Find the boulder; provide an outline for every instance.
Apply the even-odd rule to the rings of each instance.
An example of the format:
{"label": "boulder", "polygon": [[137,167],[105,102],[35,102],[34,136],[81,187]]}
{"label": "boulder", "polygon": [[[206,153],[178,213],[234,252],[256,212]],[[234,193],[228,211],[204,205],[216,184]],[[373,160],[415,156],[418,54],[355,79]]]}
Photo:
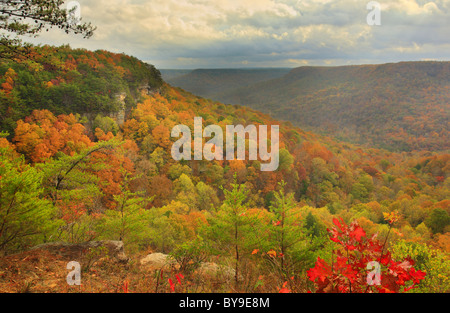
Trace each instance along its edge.
{"label": "boulder", "polygon": [[154,269],[162,269],[166,267],[176,266],[177,264],[175,260],[173,259],[168,255],[160,253],[153,253],[149,254],[140,260],[140,263],[142,266]]}
{"label": "boulder", "polygon": [[217,278],[221,278],[229,280],[234,279],[235,275],[235,270],[232,268],[228,266],[223,265],[219,265],[215,263],[209,262],[202,262],[198,270],[198,273],[203,276],[211,276]]}
{"label": "boulder", "polygon": [[[229,266],[223,265],[219,265],[215,263],[211,262],[202,262],[198,268],[196,269],[196,273],[201,277],[206,277],[222,280],[230,280],[234,279],[235,275],[235,270]],[[146,256],[140,260],[140,263],[144,268],[153,270],[168,269],[173,268],[178,270],[180,266],[176,261],[168,255],[160,253],[151,253]]]}
{"label": "boulder", "polygon": [[106,241],[91,241],[77,244],[73,244],[62,242],[55,242],[42,244],[34,247],[30,250],[46,250],[54,254],[61,256],[69,261],[83,260],[89,258],[99,258],[107,256],[125,264],[128,260],[124,252],[124,245],[122,241],[104,240]]}

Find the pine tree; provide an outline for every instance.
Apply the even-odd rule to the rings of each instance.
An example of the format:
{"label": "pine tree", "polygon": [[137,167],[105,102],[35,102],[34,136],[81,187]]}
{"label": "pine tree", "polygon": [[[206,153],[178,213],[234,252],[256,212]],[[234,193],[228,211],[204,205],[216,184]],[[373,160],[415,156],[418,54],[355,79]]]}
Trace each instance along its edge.
{"label": "pine tree", "polygon": [[139,177],[132,177],[124,170],[122,170],[124,179],[121,185],[121,194],[113,196],[117,206],[113,209],[107,210],[104,215],[104,221],[101,226],[100,232],[108,239],[124,241],[126,243],[133,243],[140,242],[142,238],[144,238],[148,229],[145,207],[146,205],[152,199],[147,199],[141,196],[141,193],[137,192],[133,192],[129,190],[130,184]]}
{"label": "pine tree", "polygon": [[256,223],[256,219],[247,214],[248,209],[245,203],[247,199],[249,191],[246,189],[245,185],[237,183],[237,176],[235,173],[234,181],[231,185],[231,189],[227,190],[222,187],[225,197],[223,204],[219,209],[216,215],[208,221],[210,225],[207,231],[210,240],[214,241],[219,253],[225,253],[233,257],[235,270],[235,285],[238,286],[240,273],[239,271],[243,256],[252,248],[252,225]]}
{"label": "pine tree", "polygon": [[43,189],[41,186],[43,178],[43,174],[35,168],[25,165],[23,158],[13,159],[8,158],[8,153],[7,148],[0,148],[0,251],[6,252],[18,250],[47,240],[50,234],[56,225],[55,215],[56,211],[52,203],[43,197]]}
{"label": "pine tree", "polygon": [[279,190],[273,194],[274,199],[269,208],[274,214],[275,219],[269,227],[270,239],[272,245],[272,249],[275,249],[275,252],[279,253],[280,257],[279,271],[284,274],[286,270],[286,265],[285,263],[287,255],[294,244],[298,242],[301,238],[298,217],[294,214],[293,210],[295,206],[294,198],[293,194],[286,194],[285,189],[286,183],[283,181],[279,183],[278,182]]}
{"label": "pine tree", "polygon": [[10,59],[22,55],[26,55],[27,49],[21,46],[21,40],[17,37],[22,35],[37,36],[41,31],[56,27],[63,30],[67,33],[81,34],[86,38],[91,37],[96,28],[89,23],[73,23],[70,16],[73,11],[62,8],[64,0],[17,0],[13,1],[5,0],[0,0],[0,29],[3,33],[0,37],[0,58],[6,58]]}

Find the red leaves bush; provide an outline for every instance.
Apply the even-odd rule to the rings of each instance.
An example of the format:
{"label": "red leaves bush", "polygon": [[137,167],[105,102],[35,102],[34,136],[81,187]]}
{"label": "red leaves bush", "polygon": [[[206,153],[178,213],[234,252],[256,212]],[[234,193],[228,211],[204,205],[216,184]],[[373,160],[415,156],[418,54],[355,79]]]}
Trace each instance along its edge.
{"label": "red leaves bush", "polygon": [[[318,293],[370,293],[377,292],[384,293],[391,292],[389,293],[405,292],[415,287],[421,280],[425,278],[425,272],[415,270],[413,260],[409,258],[398,262],[393,260],[389,252],[384,253],[384,246],[386,242],[382,244],[377,240],[375,235],[368,239],[364,230],[354,221],[349,225],[345,224],[343,220],[334,219],[333,223],[337,226],[332,229],[327,231],[330,233],[330,240],[339,244],[339,248],[333,251],[331,264],[320,258],[316,261],[315,267],[311,268],[307,273],[310,280],[314,282]],[[375,273],[367,270],[369,262],[377,261],[380,268],[378,279],[373,279]]]}

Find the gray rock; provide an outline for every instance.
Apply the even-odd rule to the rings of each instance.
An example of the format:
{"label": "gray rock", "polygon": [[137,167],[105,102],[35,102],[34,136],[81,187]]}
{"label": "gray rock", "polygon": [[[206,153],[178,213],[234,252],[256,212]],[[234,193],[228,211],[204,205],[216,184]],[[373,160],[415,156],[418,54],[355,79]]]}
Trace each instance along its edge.
{"label": "gray rock", "polygon": [[200,275],[205,275],[214,277],[218,278],[220,277],[228,280],[233,279],[234,279],[235,275],[235,270],[229,266],[219,265],[215,263],[207,262],[202,262],[198,270]]}
{"label": "gray rock", "polygon": [[[229,266],[223,265],[219,265],[215,263],[211,262],[202,262],[196,271],[201,276],[207,276],[210,278],[227,281],[235,278],[235,270]],[[172,268],[179,269],[179,264],[172,258],[168,255],[160,253],[151,253],[146,256],[140,260],[140,264],[145,268],[153,270],[167,269]]]}
{"label": "gray rock", "polygon": [[74,261],[89,258],[99,258],[107,256],[121,262],[127,263],[128,259],[125,254],[124,249],[124,245],[122,241],[104,240],[106,241],[93,241],[77,244],[73,244],[62,242],[55,242],[42,244],[34,247],[30,250],[37,250],[35,249],[45,250],[63,257],[70,261]]}
{"label": "gray rock", "polygon": [[143,266],[148,267],[154,269],[162,269],[166,267],[175,266],[177,265],[176,261],[173,259],[168,255],[160,253],[151,253],[145,257],[140,260],[140,264]]}

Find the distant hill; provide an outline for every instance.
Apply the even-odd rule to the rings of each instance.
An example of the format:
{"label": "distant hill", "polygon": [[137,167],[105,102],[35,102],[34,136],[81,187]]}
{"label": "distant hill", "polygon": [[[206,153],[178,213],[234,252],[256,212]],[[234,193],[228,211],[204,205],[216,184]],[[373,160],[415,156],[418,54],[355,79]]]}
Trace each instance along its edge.
{"label": "distant hill", "polygon": [[[450,148],[449,132],[450,102],[450,62],[403,62],[392,64],[330,67],[299,67],[280,77],[232,90],[225,86],[220,93],[216,87],[210,92],[216,95],[212,99],[226,103],[246,105],[250,107],[272,115],[276,118],[290,121],[294,124],[308,130],[334,136],[339,139],[354,143],[372,145],[394,151],[429,150],[445,150]],[[181,77],[176,81],[179,86],[183,86],[189,91],[196,93],[195,88],[190,88],[189,82],[181,83]],[[204,89],[210,88],[209,83],[203,82]],[[215,82],[218,78],[211,76],[211,81]]]}
{"label": "distant hill", "polygon": [[231,92],[238,88],[247,87],[257,83],[272,79],[279,78],[288,73],[292,69],[284,68],[264,68],[258,69],[198,69],[189,71],[183,70],[161,70],[162,77],[165,81],[174,86],[179,87],[200,96],[213,99],[219,98],[221,94]]}
{"label": "distant hill", "polygon": [[188,74],[194,70],[188,69],[159,69],[164,80],[168,81],[181,76]]}

